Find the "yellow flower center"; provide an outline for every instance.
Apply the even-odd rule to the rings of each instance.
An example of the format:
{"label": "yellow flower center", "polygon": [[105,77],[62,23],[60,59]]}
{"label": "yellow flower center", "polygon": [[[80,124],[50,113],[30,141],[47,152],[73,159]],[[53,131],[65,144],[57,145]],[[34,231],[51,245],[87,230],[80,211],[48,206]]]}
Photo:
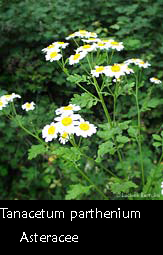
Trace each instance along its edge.
{"label": "yellow flower center", "polygon": [[1,100],[0,102],[0,106],[3,106],[3,102]]}
{"label": "yellow flower center", "polygon": [[88,44],[83,46],[84,49],[87,49],[91,48],[91,45]]}
{"label": "yellow flower center", "polygon": [[64,132],[61,137],[65,139],[67,138],[68,134],[67,132]]}
{"label": "yellow flower center", "polygon": [[62,109],[67,110],[73,110],[73,107],[71,106],[66,106]]}
{"label": "yellow flower center", "polygon": [[58,54],[58,52],[53,52],[50,54],[50,58],[55,58]]}
{"label": "yellow flower center", "polygon": [[48,135],[54,135],[56,128],[53,126],[51,126],[48,130]]}
{"label": "yellow flower center", "polygon": [[120,44],[118,42],[114,41],[110,43],[113,45],[119,46],[118,45]]}
{"label": "yellow flower center", "polygon": [[104,70],[104,68],[105,67],[101,66],[97,68],[96,67],[96,72],[100,72]]}
{"label": "yellow flower center", "polygon": [[5,98],[9,98],[13,95],[5,95]]}
{"label": "yellow flower center", "polygon": [[89,124],[88,124],[84,122],[85,123],[81,123],[79,127],[80,127],[81,130],[86,131],[90,129],[90,128]]}
{"label": "yellow flower center", "polygon": [[106,45],[102,43],[98,43],[98,46],[104,46]]}
{"label": "yellow flower center", "polygon": [[121,68],[120,67],[119,65],[115,65],[111,67],[111,70],[114,72],[119,72]]}
{"label": "yellow flower center", "polygon": [[75,60],[79,59],[80,55],[81,54],[75,54],[73,58],[73,60]]}
{"label": "yellow flower center", "polygon": [[101,41],[105,43],[109,42],[109,40],[105,39]]}
{"label": "yellow flower center", "polygon": [[96,33],[94,32],[89,33],[92,35],[90,36],[96,36]]}
{"label": "yellow flower center", "polygon": [[158,80],[158,78],[153,77],[154,80]]}
{"label": "yellow flower center", "polygon": [[61,120],[63,121],[61,121],[64,126],[68,126],[72,124],[73,121],[71,117],[66,117]]}
{"label": "yellow flower center", "polygon": [[97,40],[94,38],[90,38],[87,40]]}
{"label": "yellow flower center", "polygon": [[145,64],[145,62],[143,61],[141,61],[140,64]]}
{"label": "yellow flower center", "polygon": [[69,37],[74,36],[75,36],[75,33],[73,33],[69,35]]}
{"label": "yellow flower center", "polygon": [[47,47],[49,49],[56,47],[52,44]]}
{"label": "yellow flower center", "polygon": [[30,108],[31,106],[31,104],[30,103],[26,103],[26,108]]}
{"label": "yellow flower center", "polygon": [[64,44],[64,42],[58,42],[58,44]]}

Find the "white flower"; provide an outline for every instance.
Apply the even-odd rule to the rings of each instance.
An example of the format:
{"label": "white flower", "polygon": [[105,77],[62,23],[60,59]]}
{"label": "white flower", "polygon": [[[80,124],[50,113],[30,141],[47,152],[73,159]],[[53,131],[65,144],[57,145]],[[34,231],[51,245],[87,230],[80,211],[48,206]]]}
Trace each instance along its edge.
{"label": "white flower", "polygon": [[45,142],[48,142],[53,140],[51,139],[57,138],[58,130],[58,126],[53,122],[49,125],[47,125],[43,128],[42,133],[42,137],[45,138]]}
{"label": "white flower", "polygon": [[147,62],[145,62],[142,60],[140,61],[136,64],[140,67],[147,68],[152,65]]}
{"label": "white flower", "polygon": [[45,57],[47,61],[50,60],[50,62],[58,60],[63,56],[57,52],[59,52],[59,49],[57,48],[56,47],[54,51],[51,51],[53,50],[48,51]]}
{"label": "white flower", "polygon": [[69,36],[64,39],[68,40],[77,36],[76,32],[69,35]]}
{"label": "white flower", "polygon": [[64,144],[69,141],[69,133],[67,132],[63,132],[61,133],[60,134],[60,138],[59,139],[60,143]]}
{"label": "white flower", "polygon": [[41,50],[44,52],[47,52],[55,49],[56,48],[54,44],[55,43],[51,44],[47,47]]}
{"label": "white flower", "polygon": [[163,83],[160,81],[162,80],[157,79],[159,78],[153,77],[151,79],[150,77],[150,82],[157,84]]}
{"label": "white flower", "polygon": [[86,56],[87,52],[85,51],[86,52],[81,52],[74,55],[71,55],[69,58],[69,64],[72,65],[77,63]]}
{"label": "white flower", "polygon": [[113,75],[116,79],[123,75],[125,75],[125,66],[120,64],[115,64],[111,66],[106,66],[104,72],[106,76],[108,76],[113,77]]}
{"label": "white flower", "polygon": [[[85,30],[80,30],[76,32],[75,33],[77,37],[81,37],[82,39],[82,37],[89,38],[90,36],[90,32],[89,32]],[[93,37],[93,36],[92,35],[92,37]]]}
{"label": "white flower", "polygon": [[123,42],[117,42],[113,40],[110,40],[108,43],[109,47],[112,49],[117,49],[115,50],[119,51],[123,50],[124,46],[123,47]]}
{"label": "white flower", "polygon": [[95,133],[96,133],[96,127],[92,124],[91,124],[87,121],[86,121],[83,119],[81,119],[77,127],[75,127],[75,133],[77,136],[81,136],[85,137],[90,136]]}
{"label": "white flower", "polygon": [[67,132],[70,134],[73,134],[75,131],[75,125],[79,124],[78,123],[77,119],[78,120],[80,120],[81,116],[78,114],[72,114],[70,115],[62,115],[59,117],[55,117],[57,118],[53,119],[57,121],[57,125],[60,131]]}
{"label": "white flower", "polygon": [[128,65],[134,63],[134,64],[139,66],[140,67],[146,68],[150,66],[151,66],[148,62],[144,62],[143,60],[136,58],[131,58],[133,59],[129,59],[124,62],[124,63]]}
{"label": "white flower", "polygon": [[105,67],[103,66],[95,66],[95,70],[91,70],[91,74],[95,77],[99,77],[99,74],[105,73]]}
{"label": "white flower", "polygon": [[17,94],[13,93],[11,94],[3,95],[1,98],[5,100],[7,101],[5,102],[12,102],[14,98],[21,98],[21,96]]}
{"label": "white flower", "polygon": [[108,48],[107,44],[103,43],[101,41],[99,42],[96,44],[95,44],[97,48],[101,49],[102,50],[108,49]]}
{"label": "white flower", "polygon": [[0,97],[0,110],[1,110],[5,107],[7,107],[5,106],[9,103],[2,97]]}
{"label": "white flower", "polygon": [[70,43],[60,42],[55,42],[53,43],[56,48],[60,48],[65,49],[69,44]]}
{"label": "white flower", "polygon": [[34,110],[35,106],[35,103],[34,102],[28,103],[30,102],[26,102],[26,103],[22,105],[22,109],[27,111],[32,110]]}
{"label": "white flower", "polygon": [[89,43],[94,42],[92,43],[98,42],[102,41],[101,40],[97,38],[90,38],[86,39],[82,39],[83,42]]}
{"label": "white flower", "polygon": [[91,45],[90,44],[86,44],[86,45],[79,47],[76,51],[76,53],[83,52],[83,51],[86,52],[90,52],[96,49],[96,45],[95,44]]}
{"label": "white flower", "polygon": [[97,38],[97,34],[94,32],[87,32],[90,34],[88,34],[90,38]]}
{"label": "white flower", "polygon": [[59,108],[55,111],[58,116],[60,114],[65,115],[69,115],[73,114],[73,111],[77,111],[81,109],[80,106],[78,106],[74,104],[69,104],[68,106],[64,106]]}
{"label": "white flower", "polygon": [[133,59],[129,59],[124,62],[124,63],[128,65],[134,63],[136,65],[139,63],[137,62],[141,62],[141,59],[135,58],[131,58]]}

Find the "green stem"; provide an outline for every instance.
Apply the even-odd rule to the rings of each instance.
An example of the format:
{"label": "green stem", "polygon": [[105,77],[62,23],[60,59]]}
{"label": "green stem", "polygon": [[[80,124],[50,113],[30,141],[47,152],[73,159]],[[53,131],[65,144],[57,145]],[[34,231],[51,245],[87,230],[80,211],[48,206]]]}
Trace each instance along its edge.
{"label": "green stem", "polygon": [[110,57],[108,65],[109,64],[111,64],[112,58],[114,54],[114,50],[113,49]]}
{"label": "green stem", "polygon": [[15,117],[20,127],[27,133],[32,136],[40,142],[40,143],[45,144],[39,137],[35,135],[23,126],[18,118],[18,117],[15,107],[14,102],[12,102],[12,105],[13,111],[15,115]]}
{"label": "green stem", "polygon": [[141,128],[140,113],[139,103],[138,96],[138,76],[136,76],[136,95],[135,93],[136,102],[138,117],[137,122],[138,120],[138,144],[140,156],[141,169],[142,173],[142,185],[144,186],[145,183],[144,178],[144,169],[143,158],[142,153],[141,138]]}
{"label": "green stem", "polygon": [[94,187],[97,191],[104,199],[105,200],[109,200],[109,198],[97,187],[85,173],[80,169],[79,168],[76,164],[74,161],[74,163],[75,167],[78,171],[90,184],[94,186]]}

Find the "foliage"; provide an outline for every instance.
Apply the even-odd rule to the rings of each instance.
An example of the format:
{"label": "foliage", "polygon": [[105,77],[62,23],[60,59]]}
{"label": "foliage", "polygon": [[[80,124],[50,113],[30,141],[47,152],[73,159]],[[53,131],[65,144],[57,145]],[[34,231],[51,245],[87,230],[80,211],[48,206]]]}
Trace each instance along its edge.
{"label": "foliage", "polygon": [[[76,148],[63,147],[58,143],[51,145],[49,151],[44,145],[36,144],[35,139],[21,129],[18,124],[18,120],[8,120],[0,113],[0,131],[1,135],[0,148],[1,152],[0,163],[0,199],[48,199],[53,200],[62,199],[102,199],[100,195],[77,171],[76,166],[83,170],[92,181],[112,199],[117,199],[116,193],[121,192],[127,193],[139,190],[141,176],[139,166],[140,160],[137,143],[139,133],[137,128],[135,99],[133,95],[136,83],[131,79],[117,90],[117,104],[116,113],[118,125],[111,129],[105,119],[94,89],[88,76],[84,74],[83,70],[77,67],[66,77],[65,73],[60,71],[56,63],[45,62],[41,49],[52,42],[64,39],[68,34],[80,29],[85,29],[99,33],[102,38],[113,38],[124,42],[125,49],[122,54],[113,57],[113,62],[120,62],[134,56],[149,61],[152,65],[152,74],[147,70],[143,78],[145,83],[140,86],[140,99],[139,103],[141,115],[142,150],[144,161],[146,184],[142,192],[160,193],[160,181],[162,177],[162,158],[158,169],[157,164],[162,154],[163,141],[162,136],[162,122],[163,102],[162,95],[163,89],[162,84],[155,85],[152,89],[149,80],[149,76],[156,76],[163,81],[162,67],[163,63],[163,28],[162,21],[163,5],[162,0],[144,0],[124,1],[112,0],[108,1],[100,0],[95,0],[93,6],[91,0],[77,1],[73,0],[65,1],[60,0],[38,1],[28,0],[24,1],[0,0],[0,28],[1,38],[0,43],[2,64],[0,68],[0,81],[1,87],[0,96],[14,91],[23,97],[15,104],[16,108],[25,101],[32,100],[36,102],[37,107],[35,112],[27,114],[20,110],[18,118],[31,132],[37,128],[38,137],[45,123],[50,123],[54,116],[54,112],[57,108],[70,102],[81,106],[84,116],[89,116],[89,121],[98,125],[97,135],[83,141],[83,151]],[[113,116],[113,98],[109,94],[108,88],[113,89],[108,80],[108,85],[101,91],[112,118]],[[117,149],[124,151],[123,162],[118,162]],[[73,53],[74,43],[65,53],[66,58]],[[110,168],[120,179],[111,179]],[[103,64],[106,55],[100,55],[99,64]],[[91,93],[89,94],[76,84],[78,83]],[[126,179],[129,174],[131,179]]]}

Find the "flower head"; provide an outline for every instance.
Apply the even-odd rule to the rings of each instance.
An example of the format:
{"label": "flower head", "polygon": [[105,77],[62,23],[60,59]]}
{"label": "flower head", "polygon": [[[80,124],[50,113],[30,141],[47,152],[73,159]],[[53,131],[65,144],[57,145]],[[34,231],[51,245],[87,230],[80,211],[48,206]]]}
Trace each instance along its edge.
{"label": "flower head", "polygon": [[96,45],[95,44],[91,45],[90,44],[86,44],[83,46],[79,47],[76,51],[76,53],[83,52],[90,52],[96,49]]}
{"label": "flower head", "polygon": [[115,64],[111,66],[106,66],[105,70],[104,72],[106,76],[115,77],[116,79],[123,75],[125,75],[125,66],[124,66],[120,64]]}
{"label": "flower head", "polygon": [[159,78],[153,77],[151,79],[150,77],[150,82],[157,84],[163,83],[160,81],[162,80],[157,79]]}
{"label": "flower head", "polygon": [[96,127],[92,124],[91,124],[87,121],[85,121],[85,120],[81,118],[79,123],[77,127],[75,127],[75,133],[77,136],[81,136],[85,137],[90,136],[95,133],[96,133]]}
{"label": "flower head", "polygon": [[42,133],[42,137],[45,138],[45,142],[48,142],[53,140],[51,139],[57,138],[58,130],[58,126],[53,122],[49,125],[47,125],[43,128]]}
{"label": "flower head", "polygon": [[11,94],[7,94],[2,96],[1,98],[5,100],[7,101],[5,102],[12,102],[14,98],[21,98],[21,96],[17,94],[13,93]]}
{"label": "flower head", "polygon": [[64,49],[70,44],[68,43],[62,42],[58,41],[60,42],[54,42],[53,44],[56,48],[60,48]]}
{"label": "flower head", "polygon": [[30,102],[26,102],[26,103],[22,105],[22,109],[27,111],[32,110],[34,110],[35,106],[35,103],[34,102],[28,103]]}
{"label": "flower head", "polygon": [[60,131],[67,132],[70,134],[73,134],[75,131],[75,125],[79,124],[78,123],[78,119],[79,121],[80,119],[81,118],[79,114],[72,114],[70,115],[62,115],[59,117],[57,117],[53,120],[57,121],[57,125],[58,125]]}
{"label": "flower head", "polygon": [[87,43],[91,43],[94,42],[92,43],[99,42],[100,42],[100,39],[96,38],[91,38],[93,37],[86,39],[82,39],[82,41]]}
{"label": "flower head", "polygon": [[136,64],[140,67],[147,68],[152,65],[147,62],[145,62],[142,60],[140,61]]}
{"label": "flower head", "polygon": [[95,70],[91,70],[91,74],[96,77],[99,77],[99,74],[105,73],[105,67],[103,66],[95,66]]}
{"label": "flower head", "polygon": [[1,110],[5,107],[7,107],[5,106],[9,103],[2,97],[0,97],[0,110]]}
{"label": "flower head", "polygon": [[80,106],[78,106],[74,104],[70,104],[66,106],[64,106],[59,108],[55,111],[58,116],[60,114],[65,115],[69,115],[73,114],[74,111],[77,111],[81,109]]}
{"label": "flower head", "polygon": [[67,132],[61,132],[60,135],[59,139],[60,143],[64,144],[69,141],[69,133]]}
{"label": "flower head", "polygon": [[139,66],[140,67],[146,68],[150,66],[151,65],[147,62],[144,62],[143,60],[136,58],[131,58],[133,59],[129,59],[124,62],[124,63],[128,65],[133,63],[134,64]]}
{"label": "flower head", "polygon": [[77,63],[86,56],[87,52],[85,51],[83,51],[74,55],[71,55],[69,58],[69,64],[72,65]]}
{"label": "flower head", "polygon": [[115,50],[120,51],[124,49],[123,42],[118,42],[113,40],[109,40],[108,44],[111,49],[117,49]]}
{"label": "flower head", "polygon": [[58,60],[63,56],[60,54],[59,53],[59,48],[55,48],[55,50],[51,51],[53,50],[48,51],[45,57],[47,61],[50,60],[50,62]]}
{"label": "flower head", "polygon": [[[82,37],[81,38],[83,37],[88,38],[90,37],[90,33],[88,31],[84,30],[80,30],[76,32],[76,36],[78,37]],[[93,37],[93,36],[92,35],[92,37]]]}

